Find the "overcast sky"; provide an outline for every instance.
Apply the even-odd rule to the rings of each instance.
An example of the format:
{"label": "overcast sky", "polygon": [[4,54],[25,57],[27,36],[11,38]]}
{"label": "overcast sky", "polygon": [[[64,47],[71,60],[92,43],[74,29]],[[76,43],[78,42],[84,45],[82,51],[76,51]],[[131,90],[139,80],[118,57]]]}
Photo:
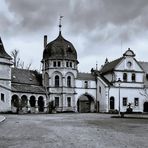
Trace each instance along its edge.
{"label": "overcast sky", "polygon": [[123,53],[128,49],[126,48],[131,48],[135,52],[137,60],[144,61],[148,61],[148,0],[0,0],[0,35],[3,41],[6,50],[9,54],[14,49],[18,49],[20,52],[20,56],[23,61],[27,64],[32,62],[32,69],[40,69],[41,65],[40,61],[42,60],[43,46],[43,37],[46,33],[48,36],[48,42],[54,40],[58,35],[58,29],[59,17],[60,15],[64,16],[62,23],[62,34],[64,38],[72,42],[77,51],[79,64],[79,71],[84,72],[90,72],[90,69],[96,65],[97,60],[99,68],[104,62],[107,57],[110,61],[115,59],[121,57]]}

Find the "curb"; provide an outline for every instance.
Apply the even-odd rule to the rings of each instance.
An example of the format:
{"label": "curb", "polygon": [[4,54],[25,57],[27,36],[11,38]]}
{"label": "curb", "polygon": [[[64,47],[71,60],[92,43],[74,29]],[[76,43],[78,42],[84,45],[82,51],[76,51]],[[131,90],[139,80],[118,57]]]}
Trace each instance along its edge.
{"label": "curb", "polygon": [[5,121],[6,117],[2,116],[0,116],[0,123]]}

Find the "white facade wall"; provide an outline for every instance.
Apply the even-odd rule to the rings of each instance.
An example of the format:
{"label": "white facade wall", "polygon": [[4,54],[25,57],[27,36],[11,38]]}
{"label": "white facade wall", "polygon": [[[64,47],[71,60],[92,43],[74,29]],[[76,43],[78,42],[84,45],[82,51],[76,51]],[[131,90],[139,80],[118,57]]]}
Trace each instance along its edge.
{"label": "white facade wall", "polygon": [[[108,112],[108,94],[109,88],[108,87],[103,80],[99,77],[98,76],[97,83],[97,99],[99,102],[99,111],[102,112]],[[101,92],[100,90],[101,88]]]}
{"label": "white facade wall", "polygon": [[[143,89],[127,88],[120,88],[120,108],[122,112],[125,112],[127,108],[127,106],[124,106],[123,105],[123,98],[127,98],[127,105],[130,103],[131,103],[131,107],[132,107],[134,112],[143,112],[143,105],[146,100],[140,93],[142,90]],[[111,88],[109,92],[109,98],[112,97],[114,97],[115,101],[115,109],[119,110],[119,88]],[[134,98],[139,98],[139,105],[137,106],[135,106],[134,102]],[[148,99],[147,100],[148,102]]]}
{"label": "white facade wall", "polygon": [[[94,81],[92,80],[76,80],[76,84],[75,93],[76,91],[75,100],[75,106],[77,106],[77,102],[80,97],[85,94],[87,94],[91,96],[94,100],[95,103],[96,101],[96,83],[94,79]],[[88,88],[85,88],[84,83],[86,81],[88,81]]]}
{"label": "white facade wall", "polygon": [[[0,67],[0,112],[6,111],[10,111],[11,109],[11,67],[10,69],[11,62],[9,60],[2,58],[0,58],[0,64],[1,62]],[[1,95],[5,96],[4,97],[3,99],[5,100],[2,100],[2,96]]]}

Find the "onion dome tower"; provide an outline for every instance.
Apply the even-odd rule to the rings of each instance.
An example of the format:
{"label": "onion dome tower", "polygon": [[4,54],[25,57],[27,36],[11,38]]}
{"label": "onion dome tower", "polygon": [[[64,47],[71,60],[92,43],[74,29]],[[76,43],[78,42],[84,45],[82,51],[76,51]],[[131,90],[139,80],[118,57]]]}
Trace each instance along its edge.
{"label": "onion dome tower", "polygon": [[42,70],[43,86],[45,87],[48,98],[47,102],[53,102],[53,104],[59,112],[66,111],[75,111],[75,80],[77,76],[77,64],[78,66],[77,54],[76,50],[71,42],[70,42],[63,37],[61,31],[61,26],[62,28],[61,22],[62,16],[60,17],[59,30],[59,34],[57,38],[51,42],[47,44],[47,36],[44,36],[44,47],[42,63]]}
{"label": "onion dome tower", "polygon": [[0,111],[10,111],[11,109],[11,99],[10,101],[11,97],[11,66],[12,64],[11,59],[12,59],[7,53],[4,48],[3,43],[0,37],[0,98],[1,96],[0,105]]}

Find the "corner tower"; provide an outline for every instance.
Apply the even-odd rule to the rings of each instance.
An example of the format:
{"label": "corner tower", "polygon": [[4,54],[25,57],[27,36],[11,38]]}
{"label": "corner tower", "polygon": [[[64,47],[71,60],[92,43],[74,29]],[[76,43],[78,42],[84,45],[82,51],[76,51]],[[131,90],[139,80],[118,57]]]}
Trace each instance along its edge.
{"label": "corner tower", "polygon": [[43,84],[46,90],[46,94],[48,98],[47,102],[49,102],[53,101],[53,105],[55,106],[57,111],[61,112],[66,111],[75,111],[76,108],[75,103],[75,80],[77,76],[77,64],[78,66],[77,54],[76,50],[71,42],[67,41],[62,35],[61,30],[61,23],[59,26],[59,34],[57,38],[51,42],[47,44],[47,36],[44,36],[44,47],[42,63],[42,72]]}
{"label": "corner tower", "polygon": [[11,66],[12,64],[11,59],[12,59],[7,53],[4,48],[3,43],[0,37],[0,110],[1,112],[10,111],[11,109]]}

